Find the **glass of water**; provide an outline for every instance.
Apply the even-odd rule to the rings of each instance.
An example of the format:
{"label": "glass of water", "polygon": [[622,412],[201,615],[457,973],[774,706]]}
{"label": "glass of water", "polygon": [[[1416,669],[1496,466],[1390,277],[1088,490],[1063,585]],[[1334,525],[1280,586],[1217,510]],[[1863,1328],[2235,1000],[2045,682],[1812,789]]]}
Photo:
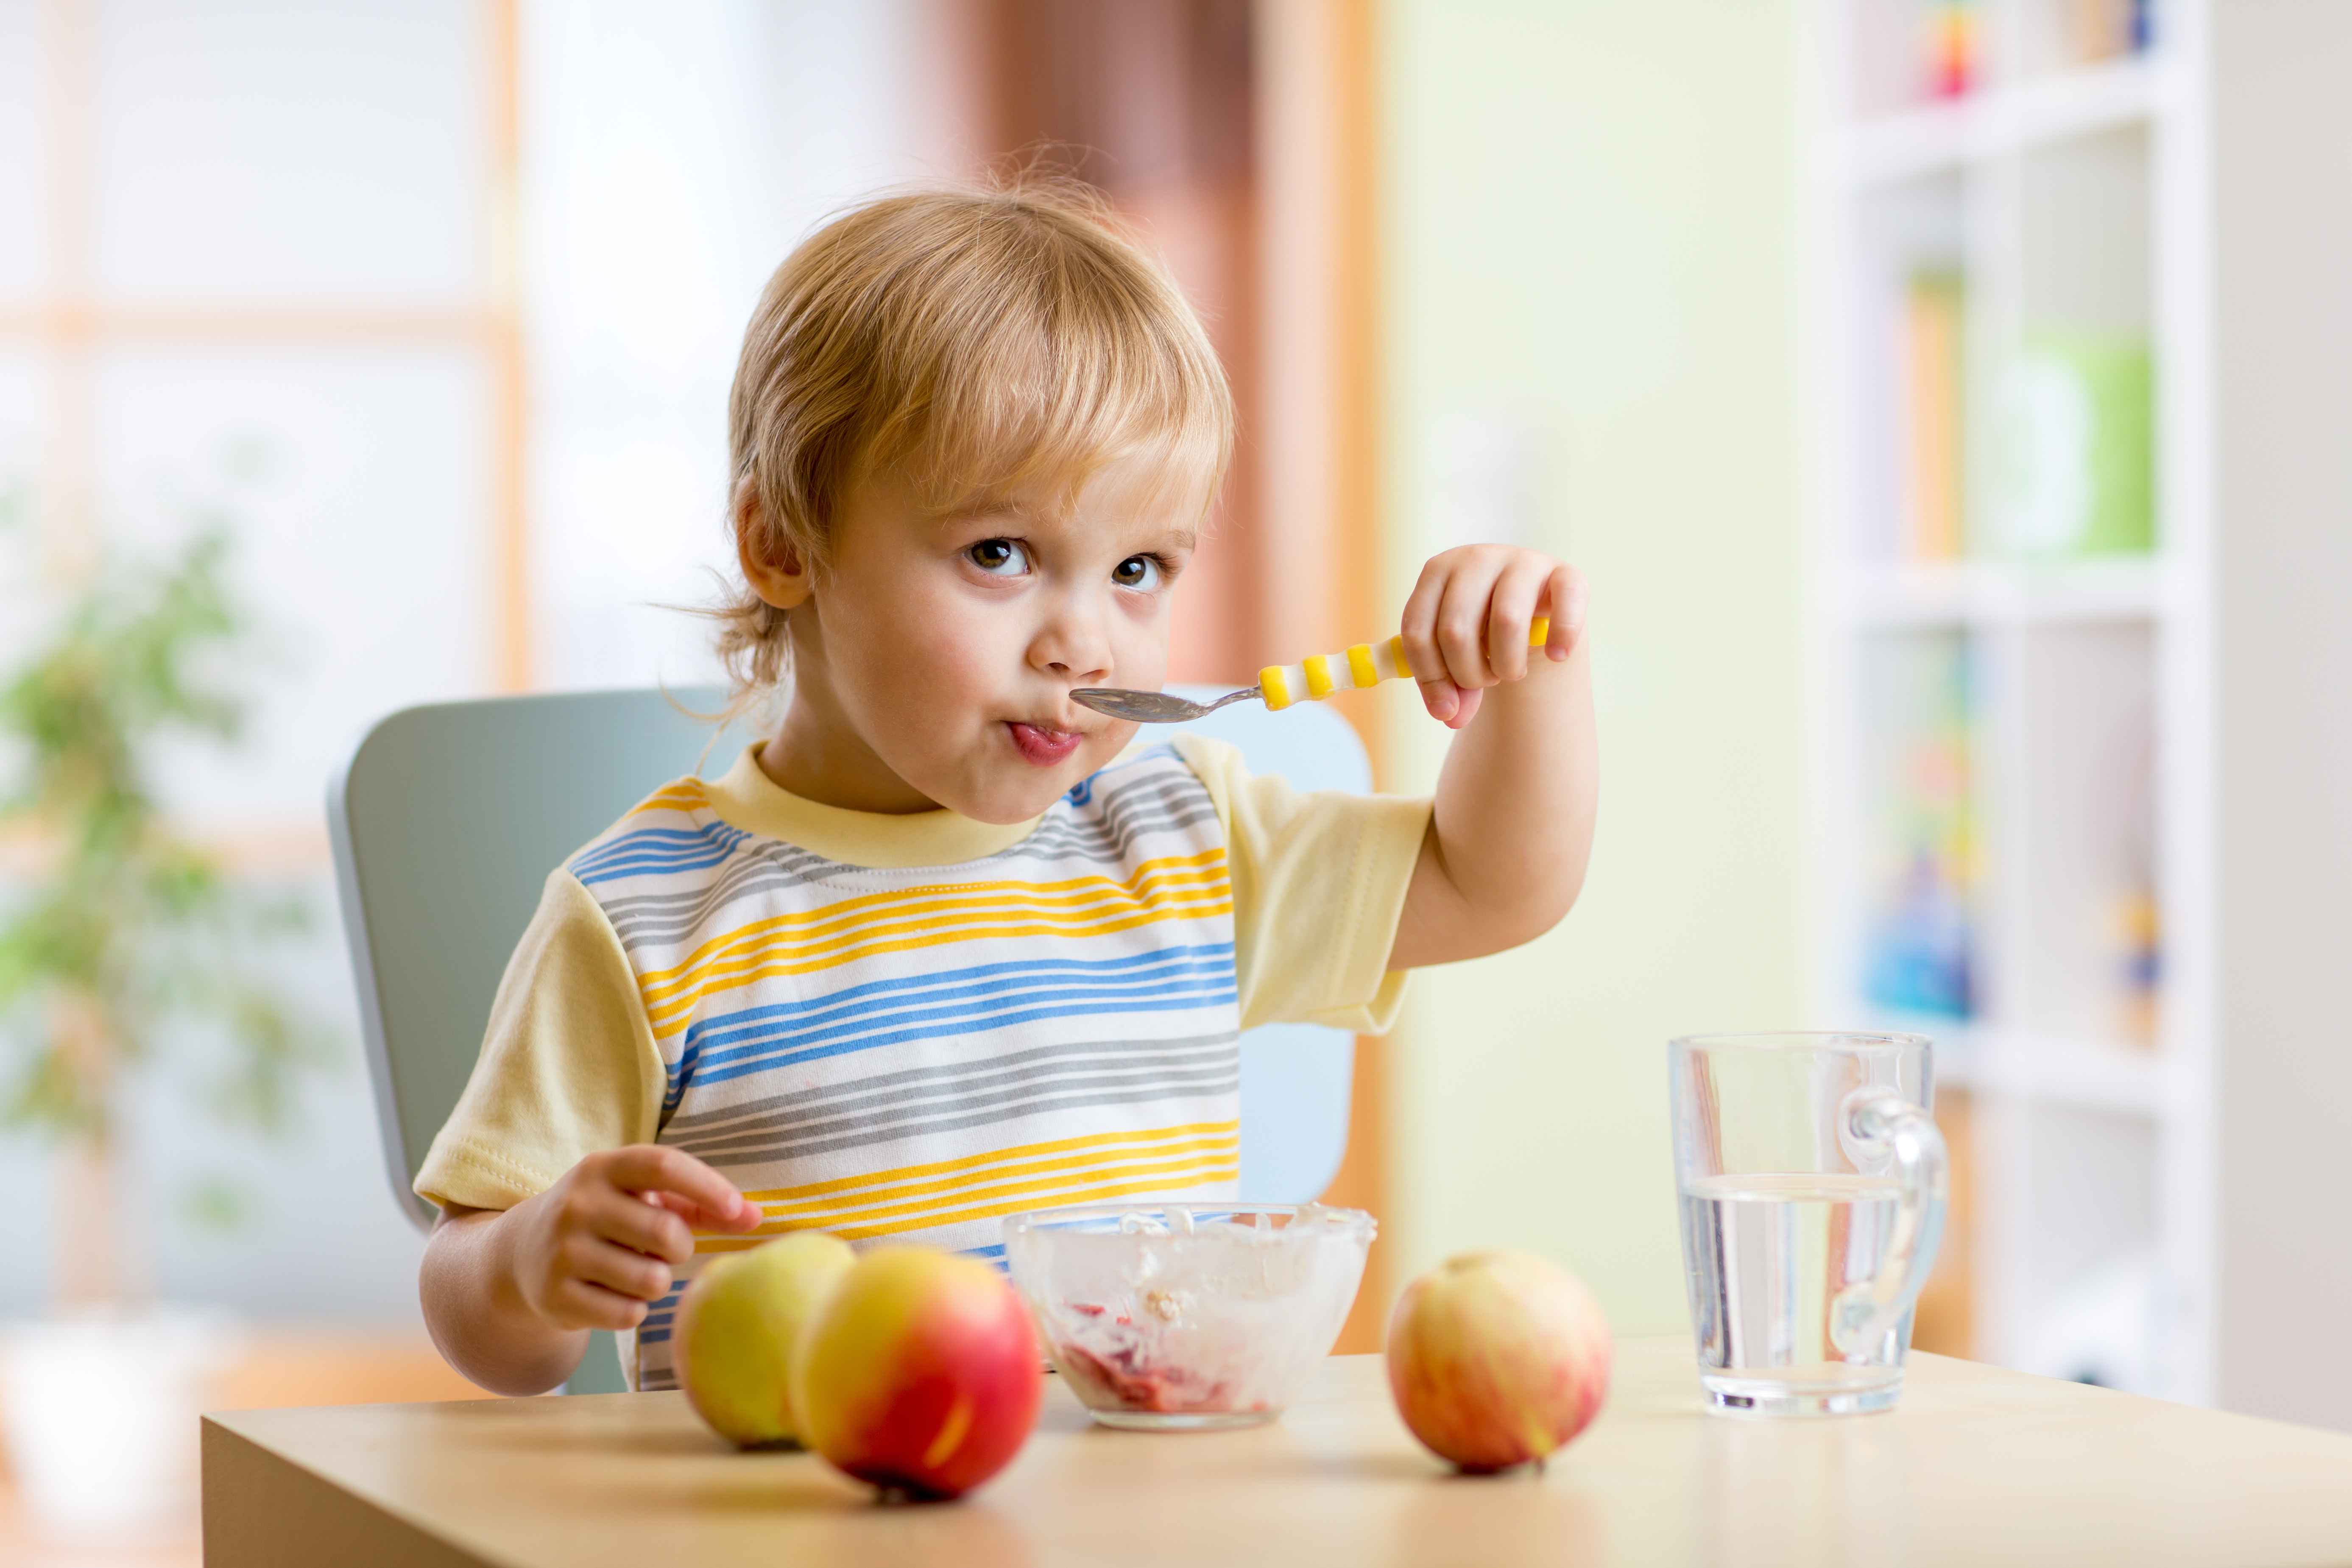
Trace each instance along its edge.
{"label": "glass of water", "polygon": [[1689,1036],[1670,1043],[1671,1105],[1684,1258],[1701,1377],[1712,1410],[1750,1415],[1838,1415],[1887,1409],[1899,1394],[1915,1299],[1933,1265],[1944,1220],[1948,1185],[1945,1145],[1932,1120],[1930,1041],[1914,1034],[1819,1034]]}

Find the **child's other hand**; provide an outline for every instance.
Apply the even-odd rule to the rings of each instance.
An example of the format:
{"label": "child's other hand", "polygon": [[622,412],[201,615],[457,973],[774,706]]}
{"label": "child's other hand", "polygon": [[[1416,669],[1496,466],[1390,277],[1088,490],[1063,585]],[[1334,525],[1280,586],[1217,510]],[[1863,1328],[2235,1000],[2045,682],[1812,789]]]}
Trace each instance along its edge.
{"label": "child's other hand", "polygon": [[700,1160],[676,1149],[643,1143],[587,1155],[551,1188],[510,1210],[511,1216],[523,1221],[515,1243],[514,1277],[526,1303],[543,1320],[559,1329],[630,1329],[641,1322],[650,1303],[670,1291],[676,1266],[688,1262],[695,1250],[691,1227],[742,1232],[756,1228],[763,1216],[728,1180]]}
{"label": "child's other hand", "polygon": [[1401,633],[1425,705],[1432,715],[1457,731],[1469,724],[1477,710],[1485,687],[1519,680],[1529,671],[1529,623],[1539,614],[1550,618],[1545,655],[1555,663],[1569,658],[1581,635],[1588,592],[1580,573],[1544,554],[1511,546],[1475,543],[1443,552],[1427,562],[1403,611]]}

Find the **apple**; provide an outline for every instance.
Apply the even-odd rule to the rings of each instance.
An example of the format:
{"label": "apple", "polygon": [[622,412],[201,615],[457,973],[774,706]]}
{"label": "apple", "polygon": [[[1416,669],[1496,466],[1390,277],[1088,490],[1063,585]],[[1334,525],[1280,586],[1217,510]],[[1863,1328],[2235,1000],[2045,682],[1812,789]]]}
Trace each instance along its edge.
{"label": "apple", "polygon": [[1577,1436],[1598,1413],[1606,1396],[1612,1357],[1612,1336],[1595,1300],[1576,1277],[1543,1258],[1503,1249],[1457,1255],[1412,1282],[1396,1301],[1388,1333],[1386,1362],[1392,1395],[1407,1427],[1430,1449],[1466,1471],[1485,1474],[1542,1460]]}
{"label": "apple", "polygon": [[680,1384],[697,1414],[719,1435],[744,1447],[792,1443],[799,1435],[792,1396],[791,1359],[808,1319],[852,1266],[856,1257],[845,1241],[814,1230],[790,1233],[750,1249],[719,1255],[696,1276],[680,1302],[675,1324],[675,1352]]}
{"label": "apple", "polygon": [[807,1324],[796,1355],[793,1405],[806,1445],[844,1472],[880,1488],[920,1498],[950,1498],[972,1489],[1012,1460],[1035,1423],[1042,1396],[1042,1359],[1029,1311],[1008,1281],[986,1262],[929,1247],[902,1246],[874,1248],[861,1255]]}

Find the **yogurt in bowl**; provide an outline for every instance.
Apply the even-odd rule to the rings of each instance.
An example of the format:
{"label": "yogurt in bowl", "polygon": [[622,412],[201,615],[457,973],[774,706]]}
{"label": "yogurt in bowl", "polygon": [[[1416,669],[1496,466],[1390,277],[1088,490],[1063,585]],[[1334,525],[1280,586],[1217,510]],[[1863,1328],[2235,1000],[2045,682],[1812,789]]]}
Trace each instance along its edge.
{"label": "yogurt in bowl", "polygon": [[1097,1421],[1114,1426],[1150,1429],[1218,1428],[1260,1424],[1278,1416],[1336,1340],[1359,1287],[1376,1222],[1363,1211],[1319,1205],[1209,1204],[1136,1208],[1099,1205],[1034,1211],[1004,1221],[1003,1237],[1011,1278],[1029,1304],[1056,1368]]}

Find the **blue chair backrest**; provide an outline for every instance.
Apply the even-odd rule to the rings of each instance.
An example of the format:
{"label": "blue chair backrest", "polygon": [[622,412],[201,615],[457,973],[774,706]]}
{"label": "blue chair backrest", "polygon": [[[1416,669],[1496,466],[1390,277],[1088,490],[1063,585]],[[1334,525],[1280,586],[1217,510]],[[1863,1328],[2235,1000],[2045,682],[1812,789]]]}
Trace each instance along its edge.
{"label": "blue chair backrest", "polygon": [[[388,1173],[404,1212],[428,1228],[436,1211],[409,1190],[416,1170],[467,1082],[503,967],[536,905],[546,873],[658,785],[688,772],[719,774],[753,736],[739,729],[719,733],[691,711],[716,711],[723,694],[696,688],[673,694],[639,690],[528,696],[421,706],[394,712],[370,730],[330,784],[328,807],[338,886]],[[1345,1152],[1353,1042],[1342,1030],[1286,1024],[1251,1030],[1242,1039],[1241,1193],[1257,1202],[1307,1202],[1327,1187]],[[1192,726],[1238,746],[1255,773],[1282,774],[1301,789],[1368,790],[1370,763],[1353,731],[1329,709],[1304,704],[1277,714],[1244,702]],[[572,1390],[620,1387],[609,1336],[600,1335]]]}

